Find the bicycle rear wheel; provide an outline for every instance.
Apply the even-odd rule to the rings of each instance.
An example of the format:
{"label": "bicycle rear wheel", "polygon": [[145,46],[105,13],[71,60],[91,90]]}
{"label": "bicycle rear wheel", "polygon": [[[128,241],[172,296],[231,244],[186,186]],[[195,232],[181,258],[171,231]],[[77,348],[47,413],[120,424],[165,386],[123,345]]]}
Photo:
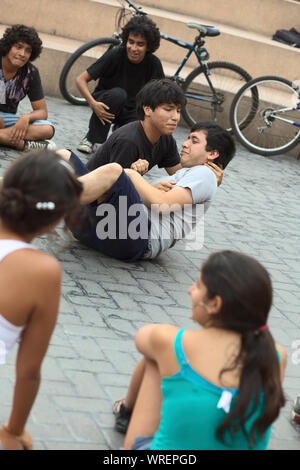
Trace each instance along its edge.
{"label": "bicycle rear wheel", "polygon": [[[63,97],[72,104],[79,105],[87,105],[86,100],[81,95],[75,83],[76,77],[89,67],[93,63],[106,52],[106,50],[121,43],[118,39],[111,37],[105,37],[103,38],[99,38],[87,42],[77,49],[69,58],[62,69],[59,81],[59,87]],[[92,80],[90,91],[92,92],[95,86]]]}
{"label": "bicycle rear wheel", "polygon": [[[231,112],[231,121],[234,132],[237,138],[246,148],[255,153],[265,156],[277,155],[286,152],[296,146],[300,140],[300,128],[291,123],[300,121],[299,110],[287,110],[278,114],[278,110],[295,106],[299,100],[298,94],[293,87],[291,82],[283,78],[274,76],[264,76],[254,79],[243,87],[236,96],[233,101]],[[251,121],[246,128],[241,128],[239,123],[248,112],[251,105],[250,97],[256,88],[257,98],[256,112]],[[287,118],[290,122],[285,122]]]}
{"label": "bicycle rear wheel", "polygon": [[187,105],[182,111],[182,117],[189,126],[193,126],[197,121],[210,120],[214,120],[230,131],[231,127],[229,117],[231,104],[235,95],[243,85],[252,78],[245,70],[240,67],[228,62],[212,62],[207,64],[209,71],[209,77],[213,86],[214,90],[211,90],[205,74],[206,68],[204,65],[196,68],[188,75],[182,86],[184,92],[187,98]]}

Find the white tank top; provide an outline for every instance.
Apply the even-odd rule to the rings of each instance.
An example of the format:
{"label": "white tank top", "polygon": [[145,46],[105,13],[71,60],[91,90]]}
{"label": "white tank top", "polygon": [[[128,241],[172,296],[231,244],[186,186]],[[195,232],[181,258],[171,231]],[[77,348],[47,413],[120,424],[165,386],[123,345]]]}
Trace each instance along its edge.
{"label": "white tank top", "polygon": [[[6,361],[6,357],[7,353],[11,350],[15,343],[19,340],[25,325],[21,326],[17,326],[11,323],[5,318],[0,314],[0,364],[4,364]],[[21,241],[15,240],[0,240],[0,262],[8,255],[16,250],[25,248],[36,249],[33,245]]]}

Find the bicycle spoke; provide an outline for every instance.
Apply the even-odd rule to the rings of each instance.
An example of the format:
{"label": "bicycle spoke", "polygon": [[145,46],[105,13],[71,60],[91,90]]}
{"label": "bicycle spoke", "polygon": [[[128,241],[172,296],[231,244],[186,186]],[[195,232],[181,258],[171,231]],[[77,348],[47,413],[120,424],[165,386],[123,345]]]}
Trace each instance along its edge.
{"label": "bicycle spoke", "polygon": [[205,67],[199,67],[190,74],[183,85],[183,89],[187,98],[187,104],[182,114],[186,122],[191,125],[200,120],[215,120],[221,125],[229,130],[231,129],[229,116],[231,103],[236,93],[251,77],[242,69],[234,64],[223,62],[213,62],[208,64],[209,70],[209,79],[212,85],[212,90],[204,73]]}
{"label": "bicycle spoke", "polygon": [[[63,95],[66,99],[74,104],[86,104],[85,100],[80,93],[76,85],[76,78],[106,52],[111,45],[118,42],[112,38],[99,38],[99,40],[91,41],[82,47],[87,48],[83,52],[80,47],[70,58],[65,66],[65,70],[63,70],[60,79],[60,89]],[[88,84],[90,92],[92,93],[95,87],[95,81],[91,80]],[[71,59],[73,63],[68,63]]]}
{"label": "bicycle spoke", "polygon": [[292,87],[290,82],[276,77],[271,77],[268,79],[258,79],[253,81],[252,88],[257,90],[258,97],[257,108],[255,114],[252,119],[244,129],[241,129],[238,123],[248,111],[250,103],[249,89],[241,90],[241,94],[236,97],[232,112],[234,128],[239,140],[251,150],[262,155],[273,155],[283,153],[287,151],[295,145],[300,137],[299,128],[292,124],[299,121],[299,111],[292,109],[295,105],[296,94]]}

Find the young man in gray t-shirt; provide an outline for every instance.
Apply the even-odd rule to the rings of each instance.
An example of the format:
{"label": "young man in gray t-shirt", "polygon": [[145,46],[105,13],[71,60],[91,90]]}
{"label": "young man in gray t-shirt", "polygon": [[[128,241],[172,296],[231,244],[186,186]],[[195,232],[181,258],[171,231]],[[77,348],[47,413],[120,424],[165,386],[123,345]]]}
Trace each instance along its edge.
{"label": "young man in gray t-shirt", "polygon": [[229,133],[213,122],[198,123],[193,127],[187,140],[182,144],[181,159],[182,169],[162,181],[150,184],[136,170],[124,169],[117,163],[108,164],[89,172],[76,155],[65,150],[59,153],[72,163],[84,186],[81,201],[87,208],[85,224],[73,233],[79,241],[107,255],[126,261],[133,261],[139,259],[153,258],[175,244],[178,239],[184,238],[191,231],[210,204],[222,176],[222,171],[234,156],[235,144]]}

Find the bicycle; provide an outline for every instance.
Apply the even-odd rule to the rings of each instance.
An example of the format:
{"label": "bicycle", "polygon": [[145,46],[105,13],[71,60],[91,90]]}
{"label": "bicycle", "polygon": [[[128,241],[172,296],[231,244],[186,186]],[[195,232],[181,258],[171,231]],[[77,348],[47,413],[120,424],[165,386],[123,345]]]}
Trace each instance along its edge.
{"label": "bicycle", "polygon": [[[233,100],[230,112],[230,118],[233,131],[238,140],[249,150],[255,153],[265,156],[271,156],[280,154],[288,151],[294,148],[300,141],[300,89],[298,85],[284,78],[273,76],[261,76],[250,81],[241,88]],[[248,117],[245,124],[244,115]],[[243,127],[239,124],[244,121]],[[250,106],[251,112],[248,111]]]}
{"label": "bicycle", "polygon": [[[191,127],[198,119],[219,121],[224,127],[230,129],[229,114],[232,99],[243,84],[252,78],[244,69],[230,62],[207,62],[210,56],[207,50],[203,47],[205,43],[204,37],[215,37],[221,34],[219,29],[213,26],[202,25],[197,23],[187,23],[188,27],[198,30],[193,45],[160,32],[161,38],[188,50],[186,55],[173,75],[168,77],[177,82],[182,88],[187,98],[187,104],[181,114],[186,123]],[[87,42],[77,49],[66,62],[61,73],[59,83],[60,90],[64,98],[71,103],[77,105],[87,104],[76,88],[75,81],[76,77],[90,65],[86,53],[89,52],[91,64],[108,49],[122,43],[119,37],[119,32],[126,16],[126,7],[123,5],[116,15],[116,31],[112,37],[102,37]],[[184,78],[179,75],[193,53],[196,55],[199,65]],[[145,15],[148,14],[129,0],[124,0],[128,6],[130,15]]]}

